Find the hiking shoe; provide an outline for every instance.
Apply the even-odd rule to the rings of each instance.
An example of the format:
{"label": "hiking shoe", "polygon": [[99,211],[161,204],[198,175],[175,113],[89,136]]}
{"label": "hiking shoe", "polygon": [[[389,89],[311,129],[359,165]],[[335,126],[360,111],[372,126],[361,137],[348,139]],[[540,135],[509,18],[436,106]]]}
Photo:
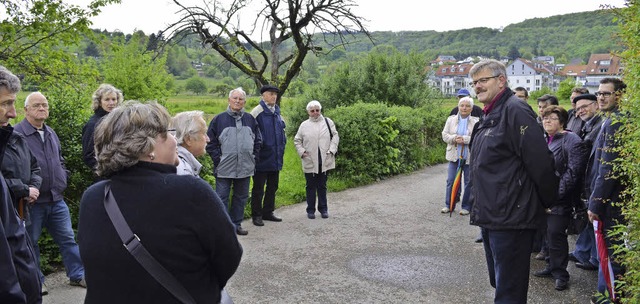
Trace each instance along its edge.
{"label": "hiking shoe", "polygon": [[86,282],[84,278],[83,278],[79,280],[71,280],[69,281],[69,285],[73,286],[77,286],[80,287],[85,288],[87,287]]}
{"label": "hiking shoe", "polygon": [[448,207],[445,207],[441,209],[441,213],[449,213],[450,211]]}
{"label": "hiking shoe", "polygon": [[465,209],[462,209],[459,213],[459,214],[464,216],[465,215],[469,215],[469,211]]}
{"label": "hiking shoe", "polygon": [[48,290],[48,289],[44,283],[43,283],[41,287],[41,295],[47,295],[49,293]]}

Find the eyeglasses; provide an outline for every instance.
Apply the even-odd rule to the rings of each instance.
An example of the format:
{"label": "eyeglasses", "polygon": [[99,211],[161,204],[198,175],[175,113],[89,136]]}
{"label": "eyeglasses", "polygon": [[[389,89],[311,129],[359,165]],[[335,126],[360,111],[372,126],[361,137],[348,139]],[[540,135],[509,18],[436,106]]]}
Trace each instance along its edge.
{"label": "eyeglasses", "polygon": [[35,109],[39,109],[41,107],[44,109],[48,109],[49,107],[50,106],[46,103],[42,103],[38,104],[34,104],[28,105],[32,108]]}
{"label": "eyeglasses", "polygon": [[616,92],[599,91],[598,91],[593,94],[598,97],[600,97],[601,96],[607,98],[605,97],[610,97],[612,95],[616,93]]}
{"label": "eyeglasses", "polygon": [[14,106],[15,104],[15,100],[7,100],[7,101],[0,103],[0,107],[4,109],[8,109]]}
{"label": "eyeglasses", "polygon": [[499,77],[501,75],[496,75],[498,76],[494,76],[481,78],[477,80],[471,82],[472,85],[475,86],[479,83],[483,85],[487,83],[490,79]]}
{"label": "eyeglasses", "polygon": [[542,120],[545,121],[556,121],[560,119],[556,117],[552,117],[548,116],[547,117],[543,117]]}
{"label": "eyeglasses", "polygon": [[577,107],[576,108],[576,112],[579,112],[586,109],[591,105],[595,103],[597,101],[591,101],[590,103]]}
{"label": "eyeglasses", "polygon": [[312,113],[315,112],[320,112],[320,109],[312,109],[308,111]]}
{"label": "eyeglasses", "polygon": [[167,131],[168,134],[175,136],[176,134],[176,129],[174,128],[168,128]]}

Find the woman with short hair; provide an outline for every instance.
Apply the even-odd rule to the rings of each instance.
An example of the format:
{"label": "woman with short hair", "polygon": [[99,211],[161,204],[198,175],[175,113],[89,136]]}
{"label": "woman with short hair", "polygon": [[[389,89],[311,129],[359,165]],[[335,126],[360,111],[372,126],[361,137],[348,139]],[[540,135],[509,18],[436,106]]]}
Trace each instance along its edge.
{"label": "woman with short hair", "polygon": [[84,266],[87,285],[85,303],[176,303],[177,299],[151,276],[125,248],[105,209],[105,186],[109,184],[111,193],[127,224],[150,254],[182,285],[197,303],[220,303],[221,291],[238,267],[242,254],[242,249],[235,234],[235,229],[221,201],[210,185],[199,178],[187,175],[176,175],[176,167],[178,163],[176,138],[167,131],[171,118],[165,108],[154,102],[145,104],[133,101],[127,102],[115,109],[98,124],[95,133],[95,149],[97,160],[97,174],[107,179],[94,184],[85,191],[81,200],[78,230],[78,241]]}
{"label": "woman with short hair", "polygon": [[172,119],[170,128],[175,132],[175,136],[178,146],[178,155],[179,163],[177,167],[177,174],[182,175],[188,175],[199,176],[202,165],[196,158],[206,154],[205,146],[210,141],[207,135],[207,125],[204,119],[202,111],[196,111],[179,112]]}

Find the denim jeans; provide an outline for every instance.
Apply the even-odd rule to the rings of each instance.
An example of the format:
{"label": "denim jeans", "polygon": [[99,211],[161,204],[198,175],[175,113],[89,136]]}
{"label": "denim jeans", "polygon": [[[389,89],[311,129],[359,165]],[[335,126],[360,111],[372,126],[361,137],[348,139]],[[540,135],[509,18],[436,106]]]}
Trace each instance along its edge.
{"label": "denim jeans", "polygon": [[490,283],[495,289],[494,303],[526,303],[529,283],[530,261],[530,254],[535,230],[493,230],[482,228],[482,235],[489,275]]}
{"label": "denim jeans", "polygon": [[[450,208],[450,203],[452,190],[454,181],[457,173],[458,162],[449,162],[448,168],[448,172],[446,184],[445,206]],[[464,182],[464,191],[462,199],[462,209],[470,211],[471,207],[469,203],[469,193],[470,188],[468,187],[470,179],[469,169],[469,165],[465,164],[462,169],[463,170],[462,175]],[[460,187],[456,195],[459,199],[461,187]],[[455,201],[453,210],[455,210]]]}
{"label": "denim jeans", "polygon": [[593,225],[590,223],[588,223],[584,230],[578,235],[573,253],[577,260],[583,263],[590,263],[597,266],[599,265],[599,261],[597,252],[597,248],[595,242],[595,237]]}
{"label": "denim jeans", "polygon": [[327,200],[327,188],[326,184],[328,175],[328,171],[320,174],[312,173],[305,173],[306,183],[306,191],[307,209],[306,207],[307,214],[314,214],[316,210],[316,194],[317,196],[317,210],[322,213],[326,213],[328,211]]}
{"label": "denim jeans", "polygon": [[[36,203],[30,207],[30,217],[26,227],[29,235],[33,243],[38,264],[40,263],[40,252],[37,243],[42,232],[42,228],[45,227],[59,248],[61,253],[62,259],[67,275],[70,279],[75,281],[84,278],[84,269],[79,252],[79,248],[75,240],[74,232],[72,228],[70,215],[68,207],[65,200],[49,203]],[[44,276],[40,270],[41,282],[44,282]]]}
{"label": "denim jeans", "polygon": [[[250,177],[236,179],[230,178],[216,178],[216,192],[220,198],[224,205],[228,207],[228,213],[232,221],[237,227],[241,226],[241,223],[244,218],[244,210],[248,199],[249,193]],[[233,194],[230,205],[229,202],[229,197],[233,186]]]}

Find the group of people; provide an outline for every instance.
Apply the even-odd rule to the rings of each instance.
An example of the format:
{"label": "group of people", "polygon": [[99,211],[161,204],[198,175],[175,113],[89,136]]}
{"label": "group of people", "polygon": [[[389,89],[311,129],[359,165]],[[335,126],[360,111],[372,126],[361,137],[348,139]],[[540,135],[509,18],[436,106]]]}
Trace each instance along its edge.
{"label": "group of people", "polygon": [[[15,103],[20,87],[20,79],[0,65],[0,153],[3,157],[0,181],[0,267],[3,278],[0,282],[0,303],[40,303],[47,290],[39,264],[38,240],[44,226],[59,245],[70,285],[88,287],[85,303],[161,302],[174,297],[181,298],[180,292],[164,284],[167,278],[145,262],[139,262],[137,252],[143,247],[177,282],[196,303],[218,303],[223,297],[225,284],[237,269],[242,255],[242,248],[236,236],[249,233],[241,227],[251,176],[254,180],[251,198],[252,222],[257,226],[264,226],[264,220],[278,222],[283,220],[274,214],[276,193],[286,144],[285,125],[277,102],[279,89],[268,84],[261,88],[261,102],[249,113],[245,112],[246,93],[240,87],[230,92],[226,111],[215,116],[207,127],[202,111],[186,111],[171,117],[165,108],[154,102],[123,101],[123,92],[109,84],[103,84],[93,93],[92,106],[94,113],[82,129],[82,160],[95,173],[94,182],[84,193],[80,203],[77,244],[71,224],[71,217],[63,196],[68,176],[57,135],[45,122],[49,115],[49,102],[41,92],[30,93],[24,102],[25,118],[13,128],[8,121],[16,116]],[[294,140],[307,181],[307,217],[315,218],[316,207],[323,218],[328,218],[326,191],[327,172],[334,168],[339,137],[333,120],[322,116],[320,102],[313,100],[306,106],[310,118],[302,123]],[[197,159],[207,152],[214,162],[215,189],[199,177],[202,166]],[[120,235],[124,225],[133,233],[134,239],[124,240]],[[123,220],[112,218],[113,200]]]}
{"label": "group of people", "polygon": [[[472,67],[470,74],[477,99],[485,105],[480,118],[472,113],[473,99],[461,92],[456,113],[447,118],[442,134],[443,140],[447,143],[446,158],[449,162],[444,213],[454,212],[460,190],[464,188],[460,215],[470,215],[470,223],[481,228],[480,241],[484,243],[490,282],[495,289],[495,303],[525,303],[527,299],[531,253],[539,252],[537,258],[548,261],[544,269],[534,272],[534,276],[554,278],[554,289],[561,291],[569,287],[568,260],[574,261],[579,268],[599,271],[597,294],[592,298],[592,303],[608,303],[617,297],[612,283],[605,279],[596,248],[594,228],[604,235],[614,279],[625,272],[611,246],[621,241],[611,236],[612,226],[625,222],[618,204],[623,185],[612,173],[612,164],[617,157],[615,133],[619,127],[618,103],[627,86],[618,78],[602,78],[597,92],[591,94],[584,88],[575,88],[571,95],[572,108],[569,112],[559,106],[556,96],[547,94],[538,98],[538,116],[526,102],[528,91],[520,87],[512,91],[508,86],[505,66],[497,60],[483,60]],[[574,251],[569,253],[567,231],[571,216],[583,211],[591,222],[580,232]],[[462,173],[465,181],[463,187],[453,186],[457,171]]]}

